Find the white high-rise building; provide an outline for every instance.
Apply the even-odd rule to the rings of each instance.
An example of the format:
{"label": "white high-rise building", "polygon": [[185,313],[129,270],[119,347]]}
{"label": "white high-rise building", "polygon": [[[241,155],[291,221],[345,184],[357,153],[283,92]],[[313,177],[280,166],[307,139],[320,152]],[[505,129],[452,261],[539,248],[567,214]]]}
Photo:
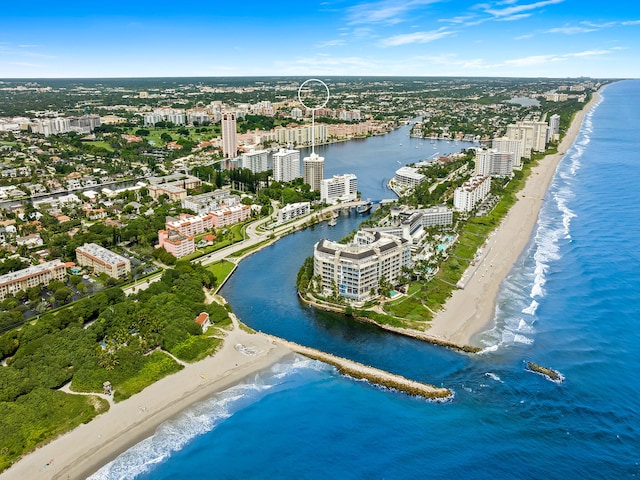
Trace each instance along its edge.
{"label": "white high-rise building", "polygon": [[346,245],[323,239],[314,245],[314,277],[320,277],[324,294],[331,294],[336,287],[340,296],[358,302],[363,302],[369,299],[377,290],[379,282],[382,277],[393,283],[402,272],[402,267],[408,267],[411,262],[411,245],[406,239],[374,232],[359,231],[351,244]]}
{"label": "white high-rise building", "polygon": [[475,175],[496,176],[507,176],[513,174],[514,154],[511,152],[500,152],[495,149],[476,148],[475,167]]}
{"label": "white high-rise building", "polygon": [[335,175],[331,178],[322,180],[320,189],[321,197],[321,201],[330,204],[334,204],[338,202],[347,202],[357,200],[357,177],[353,174],[346,174],[344,175]]}
{"label": "white high-rise building", "polygon": [[299,150],[281,149],[278,152],[273,154],[273,180],[280,182],[290,182],[297,178],[301,177],[300,166],[300,154]]}
{"label": "white high-rise building", "polygon": [[303,159],[303,181],[311,186],[311,191],[320,191],[322,181],[324,177],[324,157],[321,157],[314,152],[310,156]]}
{"label": "white high-rise building", "polygon": [[235,158],[237,155],[237,147],[236,114],[234,113],[223,113],[221,122],[222,130],[222,138],[223,154],[224,158]]}
{"label": "white high-rise building", "polygon": [[555,114],[550,117],[549,122],[549,136],[550,140],[557,141],[559,140],[560,126],[560,115]]}
{"label": "white high-rise building", "polygon": [[455,189],[454,194],[454,208],[461,211],[472,211],[476,204],[485,198],[490,192],[491,181],[490,177],[484,176],[477,176],[472,178],[467,182],[465,182],[462,186]]}
{"label": "white high-rise building", "polygon": [[531,151],[544,152],[546,148],[548,126],[546,122],[538,121],[527,120],[516,122],[516,124],[508,125],[506,135],[511,140],[520,140],[524,142],[523,155],[526,158],[531,158]]}
{"label": "white high-rise building", "polygon": [[513,164],[514,168],[520,168],[522,165],[522,161],[524,145],[523,141],[517,140],[511,140],[507,137],[500,137],[492,139],[492,148],[496,150],[501,153],[513,153],[514,157],[513,160]]}
{"label": "white high-rise building", "polygon": [[268,150],[253,150],[247,153],[243,153],[242,156],[241,167],[246,169],[250,169],[254,173],[264,172],[268,170]]}

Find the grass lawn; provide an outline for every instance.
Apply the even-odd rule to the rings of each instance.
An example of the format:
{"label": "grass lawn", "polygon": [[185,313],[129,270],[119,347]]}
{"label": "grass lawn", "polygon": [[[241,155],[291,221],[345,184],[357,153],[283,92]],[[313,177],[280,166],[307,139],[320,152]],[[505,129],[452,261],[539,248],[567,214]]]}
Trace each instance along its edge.
{"label": "grass lawn", "polygon": [[216,276],[217,280],[217,284],[220,285],[229,275],[232,271],[234,267],[234,263],[230,262],[226,260],[222,260],[212,264],[207,265],[207,269],[212,272]]}
{"label": "grass lawn", "polygon": [[103,148],[111,152],[115,151],[114,150],[108,142],[104,141],[88,141],[84,143],[87,145],[91,145],[95,147]]}

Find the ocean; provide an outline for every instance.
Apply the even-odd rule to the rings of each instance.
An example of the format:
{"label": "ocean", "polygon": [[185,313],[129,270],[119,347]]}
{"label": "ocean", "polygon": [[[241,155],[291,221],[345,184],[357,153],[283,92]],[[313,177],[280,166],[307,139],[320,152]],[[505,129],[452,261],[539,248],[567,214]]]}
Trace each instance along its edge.
{"label": "ocean", "polygon": [[[363,220],[355,215],[342,215],[335,227],[321,225],[293,234],[244,261],[222,291],[242,320],[254,328],[429,383],[450,387],[456,395],[446,403],[431,402],[341,376],[333,367],[295,355],[190,408],[93,475],[92,479],[370,478],[427,478],[618,479],[640,477],[640,280],[640,217],[637,206],[640,200],[640,81],[628,80],[605,87],[598,105],[587,114],[578,138],[563,158],[546,197],[533,237],[502,286],[494,326],[473,340],[484,348],[480,354],[462,354],[387,333],[300,304],[295,295],[295,275],[304,258],[312,254],[313,243],[324,237],[339,238]],[[408,138],[407,126],[393,133],[358,143],[322,147],[327,162],[334,161],[335,173],[357,172],[364,197],[385,198],[384,181],[402,164],[420,160],[418,150],[433,148],[428,142]],[[559,370],[565,381],[557,384],[524,368],[527,360]]]}

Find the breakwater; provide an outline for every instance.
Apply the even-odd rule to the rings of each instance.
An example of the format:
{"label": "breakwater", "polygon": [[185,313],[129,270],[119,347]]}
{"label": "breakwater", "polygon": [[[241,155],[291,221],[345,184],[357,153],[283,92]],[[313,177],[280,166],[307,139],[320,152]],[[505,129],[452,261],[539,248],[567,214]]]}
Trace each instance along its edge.
{"label": "breakwater", "polygon": [[405,377],[324,352],[276,337],[269,336],[275,341],[283,344],[288,348],[295,352],[310,358],[335,366],[340,373],[358,379],[363,379],[377,385],[398,390],[411,395],[424,397],[430,400],[444,401],[453,398],[453,392],[449,389],[411,380]]}

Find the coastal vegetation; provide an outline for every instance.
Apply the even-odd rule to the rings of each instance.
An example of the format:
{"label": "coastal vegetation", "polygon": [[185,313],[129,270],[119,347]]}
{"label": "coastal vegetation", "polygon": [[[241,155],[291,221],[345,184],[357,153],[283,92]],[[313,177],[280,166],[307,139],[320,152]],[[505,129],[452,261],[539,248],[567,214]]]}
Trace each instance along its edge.
{"label": "coastal vegetation", "polygon": [[[183,368],[182,362],[194,362],[214,353],[219,347],[230,322],[228,309],[216,303],[206,304],[203,288],[213,287],[216,283],[215,273],[205,267],[187,262],[178,262],[175,268],[166,270],[160,281],[151,284],[147,289],[128,297],[117,286],[75,303],[62,310],[42,315],[39,320],[0,335],[0,356],[4,364],[0,368],[0,429],[5,433],[0,440],[0,468],[4,468],[27,451],[105,410],[107,406],[105,401],[96,397],[62,392],[60,388],[69,383],[70,392],[102,393],[104,381],[112,384],[114,401],[121,401],[160,379]],[[200,312],[208,313],[212,326],[205,334],[194,320]]]}

